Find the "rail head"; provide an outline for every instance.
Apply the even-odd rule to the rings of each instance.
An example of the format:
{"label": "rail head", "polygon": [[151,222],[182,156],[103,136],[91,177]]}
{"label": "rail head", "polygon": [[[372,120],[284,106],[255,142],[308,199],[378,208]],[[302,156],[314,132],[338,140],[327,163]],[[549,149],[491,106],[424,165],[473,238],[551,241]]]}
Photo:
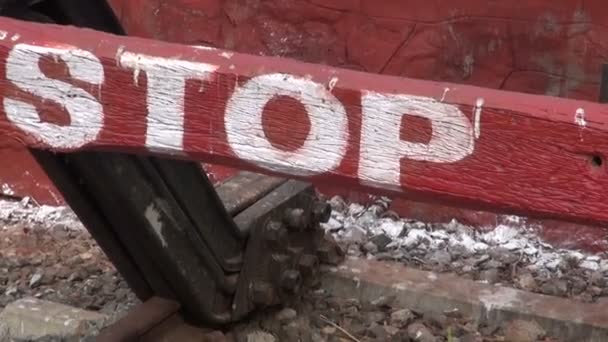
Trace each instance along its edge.
{"label": "rail head", "polygon": [[82,28],[25,22],[4,18],[0,19],[0,144],[64,152],[91,150],[130,152],[216,163],[259,172],[362,188],[370,192],[386,193],[469,207],[597,224],[608,224],[608,202],[605,158],[608,154],[608,107],[602,104],[366,73],[300,62],[284,58],[247,55],[230,51],[112,35]]}

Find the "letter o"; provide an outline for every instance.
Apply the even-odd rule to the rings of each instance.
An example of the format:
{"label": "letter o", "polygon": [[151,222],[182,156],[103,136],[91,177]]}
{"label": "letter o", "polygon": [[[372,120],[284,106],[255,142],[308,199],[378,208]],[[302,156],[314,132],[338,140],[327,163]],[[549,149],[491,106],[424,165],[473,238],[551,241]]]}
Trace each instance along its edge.
{"label": "letter o", "polygon": [[[286,74],[274,73],[254,77],[241,86],[236,88],[227,105],[225,116],[225,127],[229,146],[239,158],[269,170],[300,176],[310,176],[331,171],[339,166],[346,152],[348,136],[348,123],[345,109],[341,102],[322,85],[311,80]],[[295,151],[284,151],[273,146],[265,135],[262,120],[263,111],[267,103],[277,96],[288,96],[298,101],[304,106],[310,121],[310,129],[303,145]],[[285,116],[290,114],[287,110]],[[285,135],[290,133],[285,130]]]}

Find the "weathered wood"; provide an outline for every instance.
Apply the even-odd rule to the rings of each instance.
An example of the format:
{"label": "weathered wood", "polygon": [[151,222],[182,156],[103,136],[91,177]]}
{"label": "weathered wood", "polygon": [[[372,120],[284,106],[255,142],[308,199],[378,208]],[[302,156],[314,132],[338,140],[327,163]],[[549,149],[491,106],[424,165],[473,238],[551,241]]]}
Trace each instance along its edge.
{"label": "weathered wood", "polygon": [[4,71],[0,86],[4,98],[0,126],[0,144],[21,145],[58,151],[115,150],[156,154],[229,165],[260,172],[296,177],[466,206],[568,219],[581,222],[608,223],[608,197],[603,190],[608,182],[604,174],[608,142],[605,125],[608,107],[597,103],[570,100],[363,73],[281,59],[132,38],[118,37],[88,30],[1,20],[4,33],[0,42],[0,61]]}

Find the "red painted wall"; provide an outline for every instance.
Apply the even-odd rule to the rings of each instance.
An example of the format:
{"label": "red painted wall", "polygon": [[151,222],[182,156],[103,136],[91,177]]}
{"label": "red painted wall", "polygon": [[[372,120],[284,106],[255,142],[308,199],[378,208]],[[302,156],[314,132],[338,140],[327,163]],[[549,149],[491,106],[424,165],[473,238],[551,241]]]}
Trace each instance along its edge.
{"label": "red painted wall", "polygon": [[[534,0],[519,2],[478,0],[461,0],[454,2],[434,0],[109,0],[130,35],[189,44],[221,47],[247,53],[288,57],[304,61],[380,73],[465,84],[537,94],[592,100],[598,97],[600,69],[608,54],[608,27],[602,25],[608,21],[608,3],[601,1],[567,0],[558,1]],[[0,171],[0,186],[7,183],[18,196],[30,195],[44,203],[56,204],[58,196],[26,151],[0,150],[0,158],[5,166]],[[500,218],[496,215],[398,200],[394,207],[400,212],[423,220],[440,221],[456,217],[473,224],[491,224]],[[546,222],[544,232],[553,242],[606,250],[604,229],[552,222]],[[224,168],[208,167],[213,179],[221,180],[231,173]],[[365,199],[363,194],[347,194],[357,199]]]}

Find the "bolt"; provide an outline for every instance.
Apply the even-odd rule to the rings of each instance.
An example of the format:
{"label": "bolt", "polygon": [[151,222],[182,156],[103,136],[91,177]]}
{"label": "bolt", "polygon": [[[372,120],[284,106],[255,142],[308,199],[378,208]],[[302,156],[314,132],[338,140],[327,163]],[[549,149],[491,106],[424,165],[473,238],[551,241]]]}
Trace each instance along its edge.
{"label": "bolt", "polygon": [[297,261],[302,254],[304,250],[304,248],[300,247],[290,247],[286,249],[288,250],[287,251],[292,261]]}
{"label": "bolt", "polygon": [[314,275],[319,264],[319,260],[316,255],[309,254],[301,255],[298,265],[299,270],[304,277],[308,277]]}
{"label": "bolt", "polygon": [[267,306],[273,305],[276,301],[276,292],[273,286],[267,282],[258,280],[253,282],[250,286],[250,298],[254,304],[258,305]]}
{"label": "bolt", "polygon": [[293,209],[288,209],[285,214],[285,222],[290,229],[301,231],[305,229],[309,224],[309,217],[307,217],[305,210],[301,208],[297,208]]}
{"label": "bolt", "polygon": [[293,293],[298,293],[300,288],[302,279],[299,271],[292,269],[284,271],[281,275],[280,283],[282,288]]}
{"label": "bolt", "polygon": [[289,255],[276,253],[271,255],[268,266],[269,271],[273,274],[280,274],[289,267],[289,262],[290,258]]}
{"label": "bolt", "polygon": [[327,223],[331,217],[332,209],[330,204],[324,201],[318,201],[314,203],[312,211],[313,213],[314,220],[323,223]]}
{"label": "bolt", "polygon": [[277,221],[271,221],[266,224],[264,231],[264,236],[266,240],[272,242],[282,245],[286,243],[288,238],[288,232],[282,223]]}

